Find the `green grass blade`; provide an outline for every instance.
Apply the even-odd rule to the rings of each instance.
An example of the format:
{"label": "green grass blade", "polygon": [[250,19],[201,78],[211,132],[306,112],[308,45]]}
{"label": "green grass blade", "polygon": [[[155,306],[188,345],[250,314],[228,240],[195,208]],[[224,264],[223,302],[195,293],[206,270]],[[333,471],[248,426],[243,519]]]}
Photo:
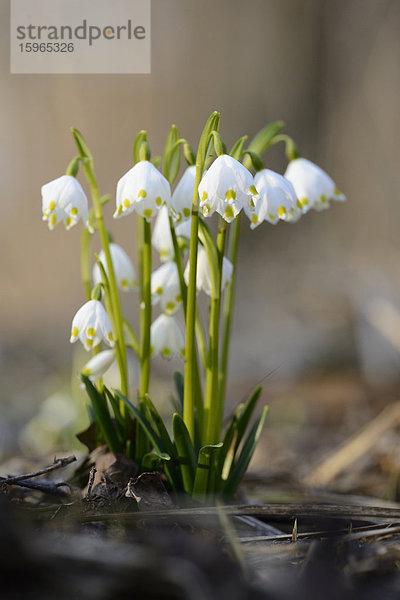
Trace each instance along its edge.
{"label": "green grass blade", "polygon": [[204,501],[205,497],[209,492],[214,491],[209,488],[214,486],[212,485],[215,459],[215,454],[221,451],[223,444],[221,441],[221,443],[202,447],[199,452],[198,460],[192,494],[193,498],[200,501]]}
{"label": "green grass blade", "polygon": [[148,395],[146,393],[144,400],[147,406],[148,413],[152,419],[154,427],[160,438],[165,448],[167,453],[171,456],[175,455],[176,451],[175,447],[165,426],[162,418]]}
{"label": "green grass blade", "polygon": [[241,413],[238,417],[237,432],[237,437],[234,452],[234,456],[236,453],[242,440],[248,426],[250,420],[262,391],[262,387],[258,386],[254,391],[245,405]]}

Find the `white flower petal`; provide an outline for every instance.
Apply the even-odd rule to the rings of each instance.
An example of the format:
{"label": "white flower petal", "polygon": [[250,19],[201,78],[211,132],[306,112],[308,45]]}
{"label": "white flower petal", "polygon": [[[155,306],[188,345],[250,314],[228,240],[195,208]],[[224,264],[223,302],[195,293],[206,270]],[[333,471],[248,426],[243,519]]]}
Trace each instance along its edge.
{"label": "white flower petal", "polygon": [[178,222],[184,221],[190,218],[193,200],[196,170],[196,166],[190,166],[185,171],[176,188],[171,197],[171,209],[175,219]]}
{"label": "white flower petal", "polygon": [[152,273],[151,281],[152,303],[156,304],[160,301],[162,311],[168,314],[172,314],[177,311],[182,300],[178,272],[176,263],[172,262],[167,262]]}
{"label": "white flower petal", "polygon": [[93,233],[93,229],[88,222],[88,202],[84,191],[80,184],[75,177],[68,175],[64,175],[42,186],[41,190],[42,196],[42,206],[43,220],[48,222],[49,229],[53,229],[60,221],[64,222],[67,230],[74,226],[81,219],[89,231]]}
{"label": "white flower petal", "polygon": [[[109,246],[116,279],[118,287],[123,291],[127,291],[137,289],[138,285],[135,269],[132,262],[126,252],[118,245],[112,242]],[[97,262],[93,268],[93,280],[95,285],[96,285],[102,282],[101,272]],[[107,262],[104,251],[102,250],[99,255],[99,258],[108,276]]]}
{"label": "white flower petal", "polygon": [[165,205],[160,209],[156,219],[152,235],[152,245],[156,248],[160,255],[160,259],[162,262],[171,261],[174,256],[174,251],[172,239],[169,222],[169,216],[168,207]]}
{"label": "white flower petal", "polygon": [[183,356],[185,343],[183,333],[174,317],[162,313],[151,325],[151,346],[153,355],[161,354],[162,357],[166,359],[172,359],[174,356],[179,355]]}
{"label": "white flower petal", "polygon": [[114,350],[104,350],[90,359],[81,370],[81,374],[88,376],[91,381],[93,382],[103,376],[106,371],[110,368],[115,361],[115,355]]}
{"label": "white flower petal", "polygon": [[114,344],[111,322],[101,302],[97,300],[90,300],[81,307],[76,314],[72,322],[70,343],[75,343],[79,338],[86,350],[89,350],[103,341],[113,348]]}

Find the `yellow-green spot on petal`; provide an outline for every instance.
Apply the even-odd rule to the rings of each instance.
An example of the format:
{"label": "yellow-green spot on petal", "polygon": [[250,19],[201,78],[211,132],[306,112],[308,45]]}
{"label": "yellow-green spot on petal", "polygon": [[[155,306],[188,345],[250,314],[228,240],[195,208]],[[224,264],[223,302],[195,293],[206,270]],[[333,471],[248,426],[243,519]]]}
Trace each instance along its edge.
{"label": "yellow-green spot on petal", "polygon": [[57,217],[55,213],[52,213],[50,217],[50,218],[49,222],[51,227],[54,227],[56,225],[57,221]]}
{"label": "yellow-green spot on petal", "polygon": [[130,200],[126,198],[125,200],[124,198],[123,204],[125,208],[128,208],[130,205]]}
{"label": "yellow-green spot on petal", "polygon": [[168,255],[168,251],[165,249],[161,249],[160,252],[160,258],[167,258]]}
{"label": "yellow-green spot on petal", "polygon": [[304,197],[301,199],[300,200],[301,208],[308,205],[309,203],[309,202],[308,198]]}
{"label": "yellow-green spot on petal", "polygon": [[161,295],[162,295],[163,291],[163,287],[162,286],[158,286],[155,291],[156,294]]}
{"label": "yellow-green spot on petal", "polygon": [[56,203],[53,199],[49,204],[48,209],[49,211],[53,211],[56,207]]}
{"label": "yellow-green spot on petal", "polygon": [[277,218],[276,216],[270,213],[268,213],[269,218],[272,220],[276,220]]}
{"label": "yellow-green spot on petal", "polygon": [[258,218],[256,214],[254,213],[253,212],[251,220],[252,224],[257,224],[258,222]]}
{"label": "yellow-green spot on petal", "polygon": [[234,190],[230,189],[225,193],[225,197],[227,201],[234,200],[236,199],[236,192]]}
{"label": "yellow-green spot on petal", "polygon": [[283,206],[279,206],[277,210],[278,215],[282,218],[286,216],[287,216],[287,212],[285,207]]}
{"label": "yellow-green spot on petal", "polygon": [[86,375],[84,376],[89,376],[91,374],[91,370],[87,367],[82,369],[81,374]]}
{"label": "yellow-green spot on petal", "polygon": [[334,193],[336,195],[342,195],[342,192],[336,187],[335,186]]}
{"label": "yellow-green spot on petal", "polygon": [[87,348],[91,348],[93,345],[93,340],[91,339],[87,339],[85,345]]}
{"label": "yellow-green spot on petal", "polygon": [[142,189],[138,192],[138,198],[146,198],[147,194],[146,190]]}
{"label": "yellow-green spot on petal", "polygon": [[178,303],[182,301],[182,296],[179,294],[178,294],[175,299],[176,299],[177,304]]}
{"label": "yellow-green spot on petal", "polygon": [[320,200],[321,198],[321,203],[324,204],[326,204],[328,201],[326,196],[325,195],[321,195]]}
{"label": "yellow-green spot on petal", "polygon": [[208,199],[208,195],[206,191],[204,191],[202,195],[202,202],[206,201]]}
{"label": "yellow-green spot on petal", "polygon": [[112,332],[111,331],[108,335],[108,338],[110,342],[113,342],[114,341],[114,337]]}
{"label": "yellow-green spot on petal", "polygon": [[143,213],[146,219],[150,219],[153,213],[152,209],[148,208],[143,211]]}
{"label": "yellow-green spot on petal", "polygon": [[255,203],[253,198],[251,198],[249,203],[251,208],[255,209],[253,208],[255,208]]}
{"label": "yellow-green spot on petal", "polygon": [[249,189],[250,192],[255,195],[258,195],[258,192],[255,186],[253,185],[251,185]]}
{"label": "yellow-green spot on petal", "polygon": [[95,337],[96,333],[96,330],[93,328],[91,327],[87,329],[86,334],[89,337]]}
{"label": "yellow-green spot on petal", "polygon": [[76,216],[78,213],[78,209],[77,207],[73,207],[70,212],[70,213],[72,216]]}
{"label": "yellow-green spot on petal", "polygon": [[119,205],[117,211],[117,216],[120,216],[122,214],[123,210],[122,205]]}
{"label": "yellow-green spot on petal", "polygon": [[170,357],[171,355],[171,351],[168,347],[164,347],[161,351],[161,355],[166,358]]}
{"label": "yellow-green spot on petal", "polygon": [[157,206],[161,206],[162,202],[162,201],[161,197],[157,196],[159,197],[156,197],[155,202]]}
{"label": "yellow-green spot on petal", "polygon": [[183,209],[183,213],[186,218],[188,218],[190,216],[191,212],[192,211],[188,208],[186,207]]}
{"label": "yellow-green spot on petal", "polygon": [[67,228],[71,226],[72,222],[72,218],[71,217],[67,217],[65,221],[65,223],[67,227]]}
{"label": "yellow-green spot on petal", "polygon": [[166,310],[171,311],[175,309],[175,303],[171,301],[168,301],[165,306]]}
{"label": "yellow-green spot on petal", "polygon": [[72,329],[71,333],[71,337],[75,337],[74,338],[78,336],[79,331],[78,327],[74,326]]}
{"label": "yellow-green spot on petal", "polygon": [[121,287],[125,289],[129,287],[129,283],[127,279],[123,278],[125,279],[122,279],[120,283]]}
{"label": "yellow-green spot on petal", "polygon": [[232,206],[231,205],[227,205],[225,209],[225,217],[228,219],[233,219],[235,215],[234,216],[234,211]]}

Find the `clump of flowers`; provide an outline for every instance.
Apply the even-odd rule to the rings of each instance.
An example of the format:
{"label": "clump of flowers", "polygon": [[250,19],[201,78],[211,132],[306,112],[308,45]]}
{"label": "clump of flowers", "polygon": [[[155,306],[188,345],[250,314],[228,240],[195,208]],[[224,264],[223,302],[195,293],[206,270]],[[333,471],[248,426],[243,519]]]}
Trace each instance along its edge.
{"label": "clump of flowers", "polygon": [[[92,356],[79,373],[90,400],[99,440],[105,441],[113,452],[124,452],[136,461],[140,471],[163,469],[172,493],[184,493],[200,501],[211,501],[218,495],[228,500],[235,492],[250,462],[263,428],[267,412],[266,405],[250,427],[261,389],[257,388],[246,402],[237,408],[227,426],[223,427],[226,380],[234,298],[241,213],[245,213],[253,230],[265,221],[271,224],[296,222],[311,209],[326,209],[331,201],[345,199],[328,175],[312,162],[301,157],[292,139],[282,132],[283,122],[273,123],[261,130],[248,145],[246,136],[240,137],[229,153],[219,132],[220,114],[214,111],[205,124],[196,153],[173,125],[167,137],[161,172],[158,159],[152,162],[146,131],[138,132],[133,145],[133,167],[117,182],[115,220],[136,213],[138,275],[126,251],[115,243],[104,222],[103,207],[108,198],[100,195],[94,169],[93,157],[80,131],[71,130],[79,153],[68,166],[67,173],[42,187],[42,216],[52,230],[61,220],[68,229],[82,219],[82,277],[85,299],[72,321],[71,342],[79,340]],[[151,357],[156,355],[166,358],[181,357],[184,362],[183,372],[174,372],[178,398],[172,418],[172,435],[148,394],[151,371]],[[289,164],[283,176],[265,168],[261,157],[270,146],[284,141]],[[121,312],[120,291],[137,293],[141,328],[137,333]],[[132,393],[128,380],[127,347],[136,354],[140,365],[140,379],[136,398]],[[121,378],[119,389],[109,390],[101,378],[115,361]],[[197,294],[205,293],[209,300],[208,328],[203,327],[197,304]],[[91,239],[93,234],[100,236],[102,248],[91,270]],[[76,179],[80,168],[91,190],[92,205],[89,210],[86,194]],[[179,173],[182,150],[187,166],[175,189],[171,189]],[[161,265],[152,270],[152,244],[159,252]],[[207,221],[218,216],[218,232],[214,238]],[[181,310],[185,324],[184,331],[176,318]],[[161,313],[154,319],[154,310]]]}

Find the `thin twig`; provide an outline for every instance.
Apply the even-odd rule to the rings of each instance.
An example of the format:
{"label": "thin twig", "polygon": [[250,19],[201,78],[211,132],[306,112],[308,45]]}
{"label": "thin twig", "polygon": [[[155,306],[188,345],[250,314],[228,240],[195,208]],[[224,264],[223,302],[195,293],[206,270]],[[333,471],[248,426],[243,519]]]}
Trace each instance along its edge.
{"label": "thin twig", "polygon": [[[0,483],[3,483],[11,485],[18,484],[18,482],[25,482],[25,480],[40,476],[49,473],[53,471],[64,467],[77,460],[75,456],[70,456],[65,458],[55,459],[53,464],[38,471],[31,473],[21,475],[4,477],[0,477]],[[29,487],[29,486],[24,483],[24,487]]]}
{"label": "thin twig", "polygon": [[97,472],[96,466],[92,466],[89,475],[88,487],[86,496],[86,500],[90,500],[95,479],[95,476]]}

